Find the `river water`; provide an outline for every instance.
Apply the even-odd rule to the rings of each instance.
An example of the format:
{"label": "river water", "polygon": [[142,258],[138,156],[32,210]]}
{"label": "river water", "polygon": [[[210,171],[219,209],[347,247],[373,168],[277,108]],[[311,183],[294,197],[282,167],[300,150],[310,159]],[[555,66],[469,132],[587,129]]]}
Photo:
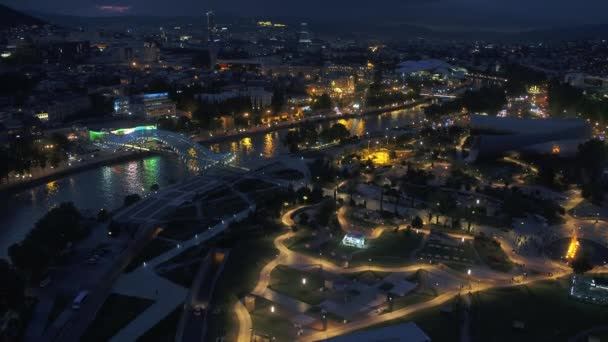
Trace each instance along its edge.
{"label": "river water", "polygon": [[[71,200],[84,213],[94,215],[100,208],[113,209],[121,205],[126,195],[134,193],[145,194],[154,183],[162,187],[195,176],[187,167],[171,156],[162,155],[105,166],[75,174],[44,185],[31,188],[10,196],[0,202],[7,202],[0,206],[0,258],[6,256],[8,247],[13,243],[21,240],[33,226],[37,220],[56,204]],[[261,158],[269,158],[288,152],[281,140],[286,130],[261,134],[257,134],[234,141],[227,141],[210,145],[211,150],[222,153],[231,152],[235,154],[237,163],[246,166],[250,161]],[[420,116],[420,112],[413,110],[402,110],[374,116],[337,120],[348,128],[352,134],[363,135],[367,132],[376,132],[407,124]],[[319,128],[327,127],[335,122],[318,123]]]}

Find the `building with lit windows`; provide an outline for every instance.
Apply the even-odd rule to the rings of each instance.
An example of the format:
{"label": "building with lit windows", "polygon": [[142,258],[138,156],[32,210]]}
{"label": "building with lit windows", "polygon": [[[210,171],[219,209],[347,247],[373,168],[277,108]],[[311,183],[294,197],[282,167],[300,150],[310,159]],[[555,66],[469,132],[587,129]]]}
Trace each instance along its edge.
{"label": "building with lit windows", "polygon": [[170,99],[168,93],[155,93],[153,94],[146,94],[142,96],[142,102],[144,115],[148,118],[155,118],[167,116],[176,116],[176,106],[174,102]]}
{"label": "building with lit windows", "polygon": [[364,235],[359,233],[353,232],[348,232],[344,237],[342,241],[342,244],[348,246],[359,248],[364,248],[365,246],[366,240]]}

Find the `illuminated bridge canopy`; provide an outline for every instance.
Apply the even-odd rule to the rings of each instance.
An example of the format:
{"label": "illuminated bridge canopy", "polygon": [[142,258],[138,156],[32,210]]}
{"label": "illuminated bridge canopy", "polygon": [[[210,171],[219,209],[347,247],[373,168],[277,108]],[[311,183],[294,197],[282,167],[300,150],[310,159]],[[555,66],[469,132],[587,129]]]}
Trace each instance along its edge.
{"label": "illuminated bridge canopy", "polygon": [[151,125],[149,126],[141,126],[130,128],[125,128],[109,131],[89,131],[89,137],[91,141],[97,141],[105,144],[138,149],[148,150],[144,143],[150,141],[156,141],[160,142],[177,155],[191,168],[197,171],[202,171],[214,165],[230,162],[234,157],[230,154],[223,154],[215,153],[204,147],[200,144],[178,133],[157,129],[156,126]]}

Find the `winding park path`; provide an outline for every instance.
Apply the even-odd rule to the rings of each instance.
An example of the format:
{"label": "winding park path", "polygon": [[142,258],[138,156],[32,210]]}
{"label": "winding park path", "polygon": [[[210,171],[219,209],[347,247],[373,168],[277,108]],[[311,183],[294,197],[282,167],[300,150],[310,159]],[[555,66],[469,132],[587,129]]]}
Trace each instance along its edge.
{"label": "winding park path", "polygon": [[[271,278],[271,273],[278,265],[293,265],[312,264],[322,266],[324,271],[340,274],[355,273],[365,271],[385,272],[389,273],[400,272],[414,272],[420,270],[426,270],[452,277],[456,276],[473,285],[470,289],[470,293],[500,287],[518,286],[545,279],[556,279],[570,273],[569,269],[550,262],[537,264],[545,270],[552,270],[528,277],[521,282],[516,283],[512,282],[512,274],[496,272],[484,267],[472,267],[473,271],[471,276],[465,276],[458,272],[439,265],[423,263],[397,267],[384,267],[372,265],[367,265],[349,268],[342,268],[329,261],[311,256],[295,252],[286,247],[284,242],[296,234],[290,229],[274,239],[274,245],[279,252],[276,257],[261,269],[258,281],[252,293],[258,296],[268,298],[268,288]],[[300,341],[317,341],[349,333],[391,320],[405,317],[415,312],[440,305],[458,296],[461,290],[456,288],[447,291],[428,301],[415,304],[390,312],[374,316],[370,316],[344,324],[336,325],[329,325],[325,331],[314,331],[299,337]],[[252,328],[252,321],[249,313],[241,302],[237,301],[234,308],[239,324],[238,342],[247,342],[251,340]],[[286,228],[294,227],[293,215],[308,207],[302,206],[290,210],[283,214],[281,221]],[[509,252],[508,256],[519,262],[528,261],[525,257]],[[286,296],[272,297],[272,301],[280,305]],[[533,263],[537,262],[529,260]]]}

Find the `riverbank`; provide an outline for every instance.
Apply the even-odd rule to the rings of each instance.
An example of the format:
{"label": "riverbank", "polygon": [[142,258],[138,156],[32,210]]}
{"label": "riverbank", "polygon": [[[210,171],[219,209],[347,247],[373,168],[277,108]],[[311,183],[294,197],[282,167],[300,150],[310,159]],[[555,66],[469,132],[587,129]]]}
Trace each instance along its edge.
{"label": "riverbank", "polygon": [[384,113],[408,109],[427,103],[430,100],[421,100],[399,106],[377,109],[359,113],[350,113],[315,116],[296,121],[281,122],[277,124],[273,124],[268,126],[262,126],[254,130],[248,130],[243,132],[233,131],[229,133],[221,134],[216,133],[211,136],[205,138],[198,136],[194,137],[193,140],[202,144],[212,144],[227,141],[240,139],[255,134],[263,134],[280,130],[294,128],[307,123],[316,123],[361,117],[383,114]]}
{"label": "riverbank", "polygon": [[[71,166],[62,166],[42,175],[38,175],[21,181],[0,184],[0,195],[15,193],[30,188],[63,178],[64,177],[99,167],[142,158],[156,154],[155,152],[135,151],[130,152],[112,153],[94,160],[88,161]],[[202,144],[211,144],[234,140],[238,140],[248,136],[263,134],[276,131],[293,128],[308,123],[316,123],[363,117],[407,109],[426,103],[428,100],[421,100],[398,106],[371,110],[361,113],[351,113],[324,115],[315,116],[296,121],[283,122],[266,127],[259,127],[242,132],[234,131],[220,135],[214,134],[208,138],[196,137],[192,139]]]}
{"label": "riverbank", "polygon": [[74,166],[70,166],[65,168],[59,168],[52,172],[38,177],[34,177],[20,182],[10,183],[4,183],[0,185],[0,195],[10,194],[53,181],[81,172],[99,167],[147,157],[157,154],[155,152],[149,151],[132,151],[130,152],[124,152],[121,154],[111,154],[105,157],[94,160],[87,161]]}

